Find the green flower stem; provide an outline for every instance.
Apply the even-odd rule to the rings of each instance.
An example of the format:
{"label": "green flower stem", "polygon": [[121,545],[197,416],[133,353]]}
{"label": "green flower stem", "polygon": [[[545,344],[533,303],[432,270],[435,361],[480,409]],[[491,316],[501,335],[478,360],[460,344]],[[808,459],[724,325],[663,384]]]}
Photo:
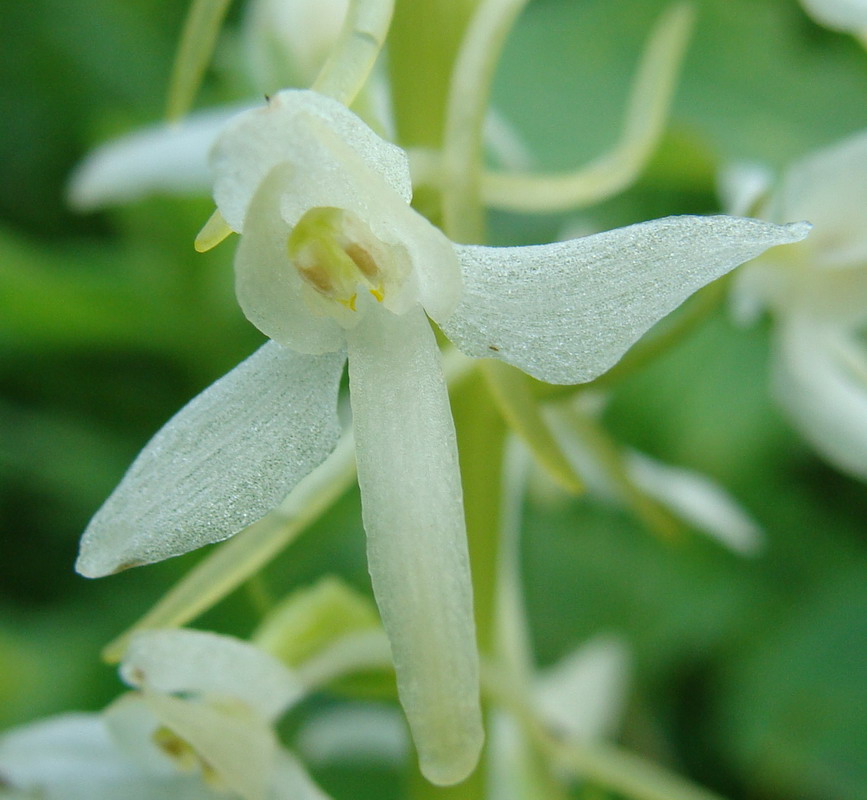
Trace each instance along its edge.
{"label": "green flower stem", "polygon": [[593,455],[595,463],[602,469],[617,488],[623,500],[644,525],[664,539],[673,540],[683,535],[683,525],[668,509],[646,494],[635,485],[626,467],[623,450],[611,437],[604,427],[592,416],[582,412],[574,403],[556,411],[577,434],[587,448]]}
{"label": "green flower stem", "polygon": [[312,86],[313,90],[332,97],[349,106],[363,87],[386,40],[393,15],[394,0],[351,0],[345,21],[338,40],[330,57],[326,62]]}
{"label": "green flower stem", "polygon": [[453,65],[466,28],[479,0],[397,0],[389,42],[389,66],[394,110],[399,142],[405,146],[422,146],[440,149],[444,135],[447,100],[450,87]]}
{"label": "green flower stem", "polygon": [[485,378],[476,370],[452,392],[452,407],[459,447],[459,453],[473,582],[475,612],[478,641],[482,653],[492,653],[495,643],[496,592],[500,531],[502,467],[507,429],[502,417],[491,400]]}
{"label": "green flower stem", "polygon": [[483,130],[488,108],[492,80],[506,37],[528,0],[483,0],[471,20],[455,59],[447,103],[443,144],[443,214],[446,231],[453,240],[465,243],[484,243],[484,215],[481,194],[483,159]]}
{"label": "green flower stem", "polygon": [[224,20],[230,4],[231,0],[194,0],[190,8],[182,33],[171,75],[167,99],[166,116],[171,121],[176,121],[185,115],[192,105],[212,56]]}
{"label": "green flower stem", "polygon": [[633,800],[724,800],[720,796],[640,756],[610,743],[562,740],[542,725],[529,705],[525,696],[516,693],[507,675],[490,662],[482,663],[483,692],[516,716],[525,732],[549,766],[573,779],[594,783]]}

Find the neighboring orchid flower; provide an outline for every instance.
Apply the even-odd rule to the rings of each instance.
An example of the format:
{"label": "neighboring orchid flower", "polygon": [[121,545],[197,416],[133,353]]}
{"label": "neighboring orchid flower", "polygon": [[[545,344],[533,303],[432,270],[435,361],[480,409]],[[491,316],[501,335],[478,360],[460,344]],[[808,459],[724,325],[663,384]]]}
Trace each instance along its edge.
{"label": "neighboring orchid flower", "polygon": [[851,33],[863,37],[867,36],[867,0],[801,0],[801,4],[808,13],[819,23],[833,29]]}
{"label": "neighboring orchid flower", "polygon": [[592,412],[581,407],[580,400],[598,400],[585,397],[567,406],[553,407],[546,410],[546,417],[564,453],[591,492],[603,499],[629,507],[649,524],[654,523],[645,501],[652,500],[674,516],[739,554],[754,555],[761,549],[763,542],[762,530],[750,517],[723,489],[701,473],[657,461],[642,453],[621,448],[608,439],[592,418]]}
{"label": "neighboring orchid flower", "polygon": [[[570,651],[554,664],[532,672],[523,700],[526,715],[566,747],[611,738],[619,727],[625,710],[631,660],[628,646],[620,637],[600,635]],[[549,788],[551,764],[542,765],[519,720],[505,709],[495,708],[492,720],[488,759],[488,799],[493,800],[536,800],[549,797],[566,797],[565,789],[553,795]]]}
{"label": "neighboring orchid flower", "polygon": [[399,690],[426,775],[438,784],[459,781],[474,767],[482,740],[471,589],[455,437],[436,341],[426,314],[469,356],[500,358],[547,382],[572,383],[591,380],[612,366],[638,337],[699,287],[772,246],[802,239],[809,227],[726,217],[670,217],[571,241],[531,247],[495,248],[454,244],[409,206],[411,185],[405,153],[381,139],[341,104],[310,91],[283,91],[265,107],[239,116],[222,134],[212,154],[218,211],[229,227],[242,235],[236,259],[237,295],[247,317],[273,341],[193,401],[154,438],[86,530],[77,569],[87,576],[101,576],[136,563],[147,563],[229,537],[269,509],[326,455],[337,439],[336,390],[347,354],[359,481],[373,588],[394,655]]}
{"label": "neighboring orchid flower", "polygon": [[348,0],[253,0],[247,4],[242,32],[248,66],[257,89],[269,93],[291,86],[311,86],[338,39],[349,4]]}
{"label": "neighboring orchid flower", "polygon": [[292,754],[280,746],[272,729],[273,721],[304,694],[301,685],[279,661],[249,644],[224,636],[193,630],[166,630],[141,633],[134,639],[120,670],[124,679],[138,690],[118,698],[103,714],[72,714],[46,720],[9,732],[0,739],[0,781],[33,797],[61,800],[116,797],[132,800],[160,797],[199,800],[234,797],[244,800],[327,800]]}
{"label": "neighboring orchid flower", "polygon": [[795,247],[766,256],[742,272],[735,286],[735,310],[747,322],[766,306],[775,318],[774,339],[773,387],[775,396],[802,434],[828,462],[857,477],[867,478],[867,356],[863,336],[867,310],[867,131],[804,158],[789,168],[770,197],[763,192],[769,187],[769,176],[760,170],[740,168],[727,173],[723,189],[730,207],[738,212],[752,211],[766,219],[783,219],[792,214],[808,218],[816,225],[812,237]]}

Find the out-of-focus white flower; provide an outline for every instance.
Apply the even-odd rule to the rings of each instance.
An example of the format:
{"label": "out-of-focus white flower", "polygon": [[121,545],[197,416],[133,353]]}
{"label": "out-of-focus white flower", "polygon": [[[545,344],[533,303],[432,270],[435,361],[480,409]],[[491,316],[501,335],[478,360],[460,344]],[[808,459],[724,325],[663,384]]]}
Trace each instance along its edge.
{"label": "out-of-focus white flower", "polygon": [[548,383],[588,382],[612,366],[638,337],[699,287],[772,246],[802,239],[809,227],[726,217],[670,217],[566,242],[530,247],[496,248],[455,244],[409,206],[412,190],[405,153],[380,138],[340,103],[310,91],[285,91],[273,97],[267,107],[242,114],[225,129],[212,152],[217,208],[228,229],[242,234],[235,262],[238,299],[248,318],[272,341],[181,411],[145,449],[85,532],[77,569],[94,578],[132,564],[159,560],[232,535],[272,507],[332,450],[337,438],[336,388],[347,356],[358,472],[373,587],[394,656],[399,691],[426,775],[439,784],[459,781],[474,767],[482,741],[472,597],[454,429],[437,346],[427,315],[469,356],[499,358]]}
{"label": "out-of-focus white flower", "polygon": [[[621,638],[603,634],[570,651],[556,663],[531,675],[529,686],[528,707],[538,723],[565,745],[581,745],[613,736],[620,724],[625,708],[629,683],[630,657],[628,647]],[[487,796],[492,800],[530,800],[547,795],[539,774],[540,767],[520,723],[512,714],[496,708],[492,715],[489,747]]]}
{"label": "out-of-focus white flower", "polygon": [[244,800],[327,800],[294,756],[278,744],[272,723],[304,693],[297,679],[275,658],[239,640],[199,631],[166,630],[138,634],[133,640],[121,668],[122,677],[137,690],[121,697],[102,714],[71,714],[43,721],[6,733],[0,740],[0,779],[28,797],[62,800],[101,798],[195,800],[234,797]]}
{"label": "out-of-focus white flower", "polygon": [[867,134],[863,132],[802,159],[789,168],[771,193],[765,173],[743,167],[723,177],[724,196],[736,199],[735,213],[752,208],[757,216],[774,221],[794,212],[814,223],[814,230],[809,239],[784,252],[768,253],[739,274],[733,298],[736,315],[748,322],[766,307],[774,317],[773,389],[775,396],[799,430],[823,457],[845,472],[867,479],[867,354],[864,337],[867,320]]}
{"label": "out-of-focus white flower", "polygon": [[867,34],[867,0],[801,0],[802,6],[816,21],[830,28],[861,35]]}
{"label": "out-of-focus white flower", "polygon": [[[599,498],[639,510],[636,506],[641,499],[651,499],[679,519],[741,555],[755,555],[763,545],[763,535],[759,526],[724,489],[699,472],[659,462],[642,453],[618,448],[613,446],[603,454],[594,449],[594,435],[588,433],[587,413],[594,415],[601,410],[602,397],[582,397],[581,410],[577,406],[546,409],[546,418],[564,454],[592,493]],[[594,402],[599,408],[587,408]]]}
{"label": "out-of-focus white flower", "polygon": [[243,35],[247,59],[255,85],[260,90],[269,94],[290,86],[306,87],[312,84],[336,43],[347,12],[348,0],[253,0],[247,7],[243,30]]}

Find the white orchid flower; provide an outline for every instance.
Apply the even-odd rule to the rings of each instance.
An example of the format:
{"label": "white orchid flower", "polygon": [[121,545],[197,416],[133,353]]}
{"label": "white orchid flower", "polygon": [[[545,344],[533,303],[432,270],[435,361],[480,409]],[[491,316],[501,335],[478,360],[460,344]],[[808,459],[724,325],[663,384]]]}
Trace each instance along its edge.
{"label": "white orchid flower", "polygon": [[242,33],[247,62],[257,88],[269,93],[289,85],[308,86],[313,83],[339,37],[349,4],[348,0],[254,0],[247,5]]}
{"label": "white orchid flower", "polygon": [[805,158],[791,166],[770,196],[763,194],[770,181],[766,172],[741,168],[725,176],[724,193],[738,209],[754,208],[759,216],[773,220],[794,213],[810,218],[816,227],[810,238],[785,253],[768,254],[744,271],[735,285],[735,311],[748,322],[763,308],[769,308],[774,318],[773,390],[776,398],[803,435],[828,462],[857,477],[867,478],[867,355],[863,340],[863,326],[867,320],[867,135],[863,132]]}
{"label": "white orchid flower", "polygon": [[605,398],[584,396],[571,404],[546,409],[545,416],[563,452],[591,493],[604,500],[631,508],[640,515],[644,499],[650,499],[677,518],[741,555],[754,555],[762,549],[763,533],[758,525],[723,488],[702,473],[658,461],[640,452],[619,447],[605,438],[600,438],[599,430],[591,420],[600,410]]}
{"label": "white orchid flower", "polygon": [[437,784],[459,781],[475,766],[482,739],[471,588],[454,430],[430,316],[465,354],[502,359],[547,382],[570,383],[591,380],[609,368],[643,332],[699,287],[769,247],[802,239],[809,227],[726,217],[672,217],[566,242],[530,247],[496,248],[455,244],[409,206],[412,189],[405,153],[381,139],[340,103],[309,91],[285,91],[273,97],[267,107],[240,115],[221,135],[212,153],[217,207],[228,228],[242,234],[235,262],[238,298],[248,318],[273,340],[182,410],[145,449],[85,532],[77,568],[87,576],[105,575],[132,564],[152,562],[228,537],[267,511],[327,454],[337,440],[336,390],[347,354],[358,471],[373,588],[393,652],[400,694],[426,775]]}
{"label": "white orchid flower", "polygon": [[863,36],[867,36],[867,0],[801,0],[802,7],[818,22],[830,28]]}
{"label": "white orchid flower", "polygon": [[28,796],[64,800],[117,797],[143,800],[158,797],[198,800],[232,797],[244,800],[327,800],[327,796],[316,787],[296,758],[279,744],[273,731],[274,720],[305,693],[298,680],[279,661],[245,642],[207,632],[187,630],[166,630],[141,633],[132,641],[120,673],[137,690],[121,697],[102,714],[71,714],[35,723],[0,737],[0,780]]}

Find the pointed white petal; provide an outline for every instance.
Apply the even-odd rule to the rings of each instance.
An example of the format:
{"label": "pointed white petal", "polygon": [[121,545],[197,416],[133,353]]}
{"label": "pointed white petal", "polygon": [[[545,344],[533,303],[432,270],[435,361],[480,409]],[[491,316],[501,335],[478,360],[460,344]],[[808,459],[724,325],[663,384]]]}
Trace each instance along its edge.
{"label": "pointed white petal", "polygon": [[782,322],[777,329],[777,358],[774,364],[773,385],[775,395],[801,433],[825,459],[843,471],[862,479],[867,479],[867,354],[849,338],[845,330],[831,325],[818,325],[809,320],[796,318]]}
{"label": "pointed white petal", "polygon": [[803,6],[817,21],[829,27],[840,30],[857,32],[867,30],[867,0],[801,0]]}
{"label": "pointed white petal", "polygon": [[232,698],[242,702],[266,719],[274,719],[302,696],[304,690],[300,683],[279,660],[262,650],[239,639],[204,631],[185,629],[144,631],[132,639],[121,666],[121,675],[129,685],[171,694],[176,693],[200,695],[203,699]]}
{"label": "pointed white petal", "polygon": [[540,715],[547,725],[564,737],[579,740],[605,737],[613,733],[620,721],[625,707],[629,672],[629,653],[625,643],[620,638],[599,636],[569,653],[554,665],[538,673],[535,688],[535,702]]}
{"label": "pointed white petal", "polygon": [[435,339],[420,307],[400,317],[376,307],[348,334],[350,387],[364,522],[368,540],[368,560],[374,591],[392,647],[400,695],[420,757],[421,770],[433,783],[448,784],[464,779],[476,764],[483,739],[479,701],[479,679],[467,545],[454,429]]}
{"label": "pointed white petal", "polygon": [[77,210],[86,211],[128,202],[152,193],[185,194],[207,194],[211,188],[212,180],[207,161],[208,153],[217,136],[226,123],[247,107],[230,107],[196,113],[175,124],[154,125],[102,145],[90,153],[76,169],[71,178],[68,191],[69,201]]}
{"label": "pointed white petal", "polygon": [[763,534],[756,522],[718,485],[702,474],[689,470],[661,463],[640,453],[634,452],[629,454],[627,466],[631,478],[640,489],[671,509],[677,516],[736,552],[745,555],[754,555],[760,550],[763,543]]}
{"label": "pointed white petal", "polygon": [[574,240],[538,246],[502,248],[456,246],[464,272],[464,294],[453,316],[441,324],[444,331],[468,356],[501,358],[546,382],[566,384],[589,381],[608,370],[643,333],[700,287],[775,245],[798,241],[806,236],[809,225],[779,226],[751,219],[683,216],[664,218]]}
{"label": "pointed white petal", "polygon": [[120,484],[91,521],[84,534],[76,569],[86,577],[99,577],[133,565],[158,561],[227,538],[267,513],[334,448],[340,433],[335,407],[344,358],[342,353],[306,357],[269,343],[185,406],[143,449]]}
{"label": "pointed white petal", "polygon": [[862,266],[867,257],[867,155],[867,132],[862,132],[800,160],[786,172],[771,212],[773,220],[808,219],[815,226],[806,245],[811,254],[811,261],[818,266],[837,267]]}
{"label": "pointed white petal", "polygon": [[[381,139],[341,103],[311,91],[287,90],[274,95],[266,106],[240,115],[226,127],[219,137],[211,154],[211,163],[215,174],[214,195],[218,206],[226,221],[237,231],[241,231],[246,213],[256,189],[268,173],[278,164],[289,162],[304,172],[317,170],[317,163],[309,159],[318,152],[315,147],[316,131],[322,128],[332,131],[354,154],[368,170],[375,174],[406,202],[410,200],[412,191],[407,158],[403,150]],[[340,186],[347,181],[334,174],[327,189]],[[322,202],[310,205],[340,205],[335,203]]]}

